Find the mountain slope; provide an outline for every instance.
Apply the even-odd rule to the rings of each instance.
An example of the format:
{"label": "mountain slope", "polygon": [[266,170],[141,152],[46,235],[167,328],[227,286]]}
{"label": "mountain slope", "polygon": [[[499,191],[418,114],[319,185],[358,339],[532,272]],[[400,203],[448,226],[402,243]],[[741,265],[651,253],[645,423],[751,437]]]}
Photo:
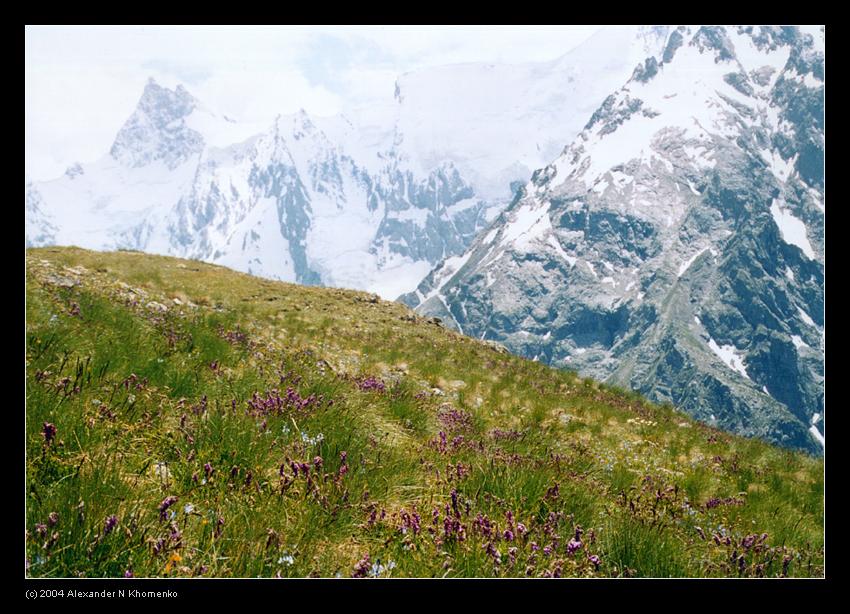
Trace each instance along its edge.
{"label": "mountain slope", "polygon": [[445,260],[405,301],[422,313],[438,315],[468,335],[501,341],[518,353],[641,391],[657,401],[668,401],[700,419],[737,432],[813,451],[823,447],[824,237],[823,113],[824,67],[822,33],[804,33],[795,28],[677,28],[659,58],[648,58],[621,89],[607,98],[572,144],[551,164],[538,171],[494,224],[462,255]]}
{"label": "mountain slope", "polygon": [[823,576],[823,460],[724,433],[628,393],[505,353],[501,348],[444,330],[400,305],[357,292],[271,282],[207,264],[130,252],[97,253],[78,249],[43,248],[27,250],[26,558],[28,575],[38,577],[322,577]]}

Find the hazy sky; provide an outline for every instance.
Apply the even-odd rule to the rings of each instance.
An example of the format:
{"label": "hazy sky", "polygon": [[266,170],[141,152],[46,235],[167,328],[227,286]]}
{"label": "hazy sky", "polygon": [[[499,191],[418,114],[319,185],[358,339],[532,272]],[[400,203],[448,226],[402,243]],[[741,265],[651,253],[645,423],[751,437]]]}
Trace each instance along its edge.
{"label": "hazy sky", "polygon": [[292,113],[302,108],[315,115],[330,115],[378,98],[390,100],[398,74],[434,65],[475,61],[510,63],[551,60],[565,53],[594,33],[599,26],[295,26],[279,27],[259,26],[53,27],[42,26],[25,28],[26,170],[28,179],[50,179],[60,175],[73,161],[90,162],[107,152],[117,131],[133,111],[149,76],[170,88],[180,82],[203,103],[248,125],[251,132],[264,129],[278,113]]}

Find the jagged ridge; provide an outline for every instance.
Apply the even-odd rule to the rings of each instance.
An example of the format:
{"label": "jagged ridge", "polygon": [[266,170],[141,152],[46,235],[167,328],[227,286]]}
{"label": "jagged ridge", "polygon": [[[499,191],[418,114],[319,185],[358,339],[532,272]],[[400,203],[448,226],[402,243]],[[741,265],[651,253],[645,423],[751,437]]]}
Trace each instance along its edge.
{"label": "jagged ridge", "polygon": [[794,28],[680,28],[672,33],[661,56],[642,62],[626,85],[605,100],[576,140],[550,165],[537,171],[506,210],[463,255],[446,260],[412,293],[401,298],[422,313],[437,315],[471,336],[498,340],[520,354],[639,390],[656,400],[669,401],[702,420],[745,434],[816,452],[822,451],[824,251],[823,100],[824,59],[822,39]]}

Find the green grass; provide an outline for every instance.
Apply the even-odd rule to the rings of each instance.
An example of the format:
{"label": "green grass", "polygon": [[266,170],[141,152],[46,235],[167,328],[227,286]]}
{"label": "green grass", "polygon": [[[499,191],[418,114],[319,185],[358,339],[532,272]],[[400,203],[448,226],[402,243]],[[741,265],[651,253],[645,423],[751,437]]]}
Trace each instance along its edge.
{"label": "green grass", "polygon": [[[356,575],[357,568],[393,577],[572,576],[823,576],[823,460],[719,432],[667,407],[652,406],[638,395],[515,357],[420,319],[412,323],[404,305],[372,300],[362,293],[271,282],[210,265],[131,252],[99,253],[70,248],[46,248],[27,251],[27,495],[26,502],[28,575],[35,577],[194,576],[223,577]],[[369,377],[382,381],[383,389],[362,389]],[[44,423],[55,425],[56,437],[47,442]],[[62,277],[79,280],[71,289],[57,283]],[[178,500],[161,513],[159,507],[168,496]],[[582,545],[566,549],[578,533]]]}
{"label": "green grass", "polygon": [[602,533],[607,565],[610,574],[625,577],[652,577],[659,578],[686,577],[694,575],[697,570],[688,556],[685,543],[673,532],[666,530],[660,525],[652,526],[644,524],[629,517],[615,519],[608,523]]}

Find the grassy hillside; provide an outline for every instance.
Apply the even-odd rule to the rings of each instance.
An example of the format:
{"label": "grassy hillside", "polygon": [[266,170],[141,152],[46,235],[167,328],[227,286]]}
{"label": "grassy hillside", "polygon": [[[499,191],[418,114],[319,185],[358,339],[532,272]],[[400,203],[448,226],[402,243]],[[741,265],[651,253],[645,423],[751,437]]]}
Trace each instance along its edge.
{"label": "grassy hillside", "polygon": [[271,282],[207,264],[129,252],[103,254],[69,247],[28,250],[26,310],[27,572],[30,576],[382,577],[581,576],[823,576],[823,460],[730,435],[695,422],[670,408],[651,405],[635,395],[507,354],[501,348],[466,338],[414,315],[408,308],[363,293]]}

